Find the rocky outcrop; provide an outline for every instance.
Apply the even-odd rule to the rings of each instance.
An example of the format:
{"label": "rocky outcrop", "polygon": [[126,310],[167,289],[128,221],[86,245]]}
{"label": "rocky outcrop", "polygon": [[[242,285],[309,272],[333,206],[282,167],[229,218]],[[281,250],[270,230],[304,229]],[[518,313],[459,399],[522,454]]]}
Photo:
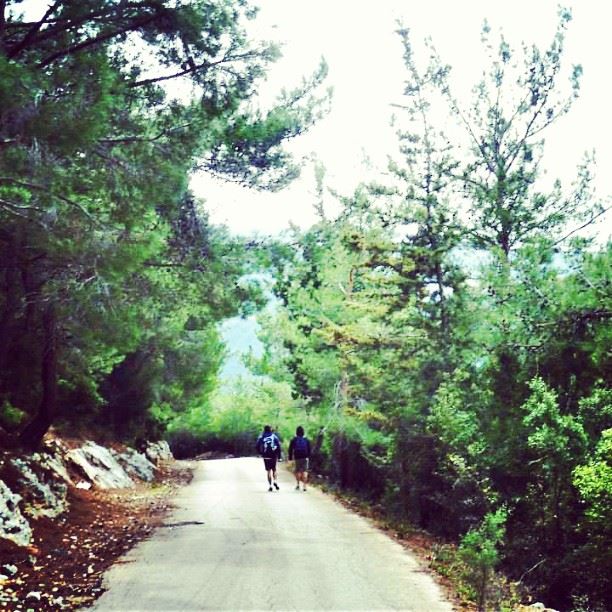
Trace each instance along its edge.
{"label": "rocky outcrop", "polygon": [[64,457],[68,450],[59,440],[55,439],[47,444],[47,452],[41,453],[34,453],[32,456],[33,460],[42,467],[55,474],[62,481],[70,485],[74,484],[73,480],[70,475],[64,460]]}
{"label": "rocky outcrop", "polygon": [[7,539],[22,547],[31,544],[32,531],[28,520],[42,517],[53,518],[65,513],[68,508],[67,494],[70,487],[85,489],[94,488],[105,489],[134,487],[136,481],[152,482],[155,478],[156,464],[173,458],[167,442],[148,443],[145,454],[128,447],[121,450],[111,450],[89,440],[77,448],[69,449],[59,440],[55,439],[47,443],[43,452],[17,456],[8,454],[0,457],[0,539]]}
{"label": "rocky outcrop", "polygon": [[147,482],[152,482],[155,477],[156,466],[142,453],[138,453],[135,449],[127,448],[122,453],[115,452],[114,455],[126,472],[131,476]]}
{"label": "rocky outcrop", "polygon": [[149,442],[146,447],[145,452],[146,457],[152,462],[159,466],[162,462],[174,459],[171,450],[167,441],[159,441],[157,442]]}
{"label": "rocky outcrop", "polygon": [[118,488],[128,488],[134,486],[134,482],[113,455],[109,449],[98,445],[94,442],[88,441],[81,447],[70,451],[66,454],[66,458],[75,466],[83,472],[84,476],[96,486],[103,489]]}
{"label": "rocky outcrop", "polygon": [[11,459],[11,463],[16,469],[20,475],[18,481],[22,486],[24,501],[24,511],[30,518],[38,518],[42,516],[53,518],[64,513],[68,509],[67,496],[67,484],[53,478],[54,472],[49,472],[33,457],[28,459],[18,458]]}
{"label": "rocky outcrop", "polygon": [[32,532],[29,523],[23,515],[20,508],[21,496],[11,491],[5,483],[0,480],[0,537],[7,539],[21,546],[25,546],[29,544],[32,536]]}

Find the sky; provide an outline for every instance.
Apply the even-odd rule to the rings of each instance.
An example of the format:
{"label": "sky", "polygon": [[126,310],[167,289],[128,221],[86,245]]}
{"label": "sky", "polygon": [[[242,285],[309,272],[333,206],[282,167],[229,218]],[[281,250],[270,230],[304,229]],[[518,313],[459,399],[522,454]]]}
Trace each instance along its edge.
{"label": "sky", "polygon": [[[303,76],[315,70],[322,56],[329,65],[328,85],[334,89],[331,112],[310,131],[289,144],[295,155],[307,159],[314,154],[326,167],[326,185],[348,195],[366,175],[384,170],[388,153],[395,153],[396,141],[390,122],[394,103],[400,102],[406,77],[399,38],[395,33],[399,19],[409,29],[415,45],[430,36],[442,59],[453,66],[454,84],[464,101],[486,65],[479,35],[485,18],[495,34],[501,29],[509,43],[516,48],[523,42],[549,45],[556,25],[558,0],[469,1],[433,0],[259,0],[260,14],[251,28],[253,36],[282,43],[283,58],[275,64],[262,88],[263,95],[299,84]],[[601,0],[576,0],[569,6],[573,13],[566,40],[566,66],[581,64],[584,70],[581,93],[571,112],[546,132],[547,173],[569,185],[586,150],[596,150],[598,194],[604,197],[612,194],[612,137],[608,122],[609,104],[607,93],[612,43],[608,25],[612,19],[612,2]],[[256,192],[201,174],[193,176],[191,187],[198,196],[204,198],[213,222],[225,224],[237,234],[276,234],[294,224],[306,228],[317,220],[312,206],[315,182],[311,163],[305,160],[301,178],[279,193]],[[610,234],[609,216],[597,231]],[[325,204],[333,215],[334,201],[330,196]]]}

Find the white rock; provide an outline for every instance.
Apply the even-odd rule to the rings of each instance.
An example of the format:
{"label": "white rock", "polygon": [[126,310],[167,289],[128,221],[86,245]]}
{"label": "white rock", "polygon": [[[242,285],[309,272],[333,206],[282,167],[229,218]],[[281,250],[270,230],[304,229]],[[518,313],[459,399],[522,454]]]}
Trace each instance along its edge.
{"label": "white rock", "polygon": [[170,449],[168,442],[164,440],[156,442],[148,442],[145,452],[148,459],[157,465],[162,461],[174,460],[174,458]]}
{"label": "white rock", "polygon": [[129,488],[135,486],[133,481],[113,456],[109,449],[100,446],[91,441],[87,441],[81,448],[71,450],[67,454],[67,458],[76,465],[81,468],[89,480],[93,482],[95,486],[103,489],[116,488]]}
{"label": "white rock", "polygon": [[11,541],[20,546],[25,546],[31,543],[32,531],[28,522],[22,514],[19,505],[22,497],[12,492],[4,482],[0,480],[0,537]]}
{"label": "white rock", "polygon": [[151,482],[154,480],[156,467],[144,454],[138,452],[134,449],[128,447],[123,453],[113,453],[119,462],[128,474],[139,479],[147,482]]}
{"label": "white rock", "polygon": [[74,484],[69,474],[60,454],[35,453],[31,456],[37,463],[53,472],[65,482],[69,484]]}
{"label": "white rock", "polygon": [[34,471],[37,466],[33,456],[30,460],[15,458],[11,459],[11,463],[19,472],[21,476],[20,480],[24,488],[24,512],[32,518],[38,518],[42,516],[53,518],[64,513],[68,509],[67,496],[67,485],[47,477],[42,473]]}

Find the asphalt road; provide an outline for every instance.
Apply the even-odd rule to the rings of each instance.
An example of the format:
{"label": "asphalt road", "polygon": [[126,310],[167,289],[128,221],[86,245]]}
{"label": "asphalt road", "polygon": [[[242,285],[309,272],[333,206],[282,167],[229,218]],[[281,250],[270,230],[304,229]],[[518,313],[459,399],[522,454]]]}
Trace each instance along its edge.
{"label": "asphalt road", "polygon": [[181,490],[175,501],[178,507],[159,530],[148,540],[141,543],[107,573],[104,584],[108,589],[92,609],[99,611],[276,610],[398,610],[428,612],[450,612],[452,608],[430,576],[402,546],[318,490],[311,488],[306,492],[295,491],[293,477],[280,464],[279,477],[280,491],[268,492],[262,461],[256,457],[198,462],[193,483]]}

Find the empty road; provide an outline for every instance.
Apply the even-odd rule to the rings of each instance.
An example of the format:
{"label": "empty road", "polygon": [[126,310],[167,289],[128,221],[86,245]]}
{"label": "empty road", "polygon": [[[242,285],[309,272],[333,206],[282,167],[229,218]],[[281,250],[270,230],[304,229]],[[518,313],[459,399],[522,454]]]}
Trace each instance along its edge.
{"label": "empty road", "polygon": [[432,579],[403,547],[320,491],[310,488],[307,492],[295,491],[293,479],[280,463],[279,477],[280,491],[268,492],[262,461],[256,457],[198,462],[193,483],[180,491],[175,500],[177,508],[149,540],[141,543],[106,574],[105,583],[108,590],[91,609],[98,611],[287,610],[397,610],[425,612],[450,612],[452,608]]}

